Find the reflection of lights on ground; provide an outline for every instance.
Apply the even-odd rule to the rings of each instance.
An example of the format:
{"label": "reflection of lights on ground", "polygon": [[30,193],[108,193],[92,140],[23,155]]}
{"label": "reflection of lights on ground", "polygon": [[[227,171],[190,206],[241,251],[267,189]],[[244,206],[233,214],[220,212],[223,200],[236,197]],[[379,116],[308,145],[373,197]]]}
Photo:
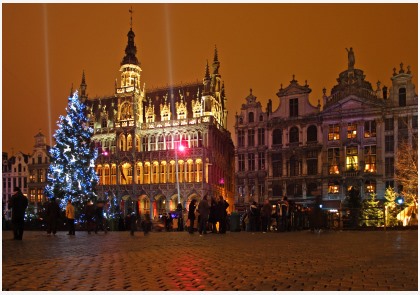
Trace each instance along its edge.
{"label": "reflection of lights on ground", "polygon": [[175,270],[170,278],[173,280],[169,283],[174,285],[178,288],[189,290],[204,290],[207,286],[207,279],[209,274],[205,271],[206,267],[210,267],[214,262],[208,260],[204,257],[198,257],[194,255],[190,255],[187,253],[179,257],[171,263],[170,268]]}

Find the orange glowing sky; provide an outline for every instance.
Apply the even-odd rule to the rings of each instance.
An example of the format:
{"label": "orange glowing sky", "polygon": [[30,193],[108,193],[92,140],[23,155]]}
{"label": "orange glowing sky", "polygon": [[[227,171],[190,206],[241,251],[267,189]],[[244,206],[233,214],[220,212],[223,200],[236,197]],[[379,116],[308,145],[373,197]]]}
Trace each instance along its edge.
{"label": "orange glowing sky", "polygon": [[[265,110],[268,99],[273,100],[273,111],[278,105],[277,91],[282,83],[285,88],[294,76],[302,86],[306,79],[313,92],[309,95],[314,106],[322,96],[322,88],[326,87],[328,96],[340,72],[347,69],[347,53],[345,48],[353,47],[356,59],[355,67],[363,70],[367,79],[375,89],[377,80],[390,87],[393,68],[399,69],[399,64],[410,65],[416,87],[418,76],[418,4],[171,4],[146,4],[134,3],[133,30],[136,35],[135,40],[142,69],[142,82],[149,88],[175,83],[201,81],[204,76],[206,60],[211,64],[216,44],[220,63],[220,72],[225,83],[229,114],[228,125],[234,139],[234,115],[240,108],[251,88]],[[112,95],[114,91],[114,81],[120,77],[119,67],[124,54],[130,22],[130,4],[24,4],[2,3],[2,10],[2,148],[4,152],[15,152],[33,153],[34,136],[40,129],[47,137],[47,143],[54,132],[59,115],[64,115],[71,86],[79,87],[83,70],[85,71],[89,97]]]}

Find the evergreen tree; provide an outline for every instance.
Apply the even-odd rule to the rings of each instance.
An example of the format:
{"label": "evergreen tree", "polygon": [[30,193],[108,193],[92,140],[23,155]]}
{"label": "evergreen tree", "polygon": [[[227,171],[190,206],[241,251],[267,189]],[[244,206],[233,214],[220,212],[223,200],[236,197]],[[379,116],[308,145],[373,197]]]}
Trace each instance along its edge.
{"label": "evergreen tree", "polygon": [[67,115],[60,117],[57,123],[58,127],[54,136],[56,144],[50,151],[51,157],[51,161],[48,172],[45,194],[49,197],[56,197],[60,202],[63,209],[70,198],[77,211],[79,211],[88,199],[96,196],[95,189],[98,182],[98,178],[94,169],[94,163],[97,156],[97,152],[91,144],[91,138],[93,133],[93,129],[89,127],[88,120],[85,113],[86,106],[79,100],[77,90],[72,97],[68,97],[68,105],[66,109]]}
{"label": "evergreen tree", "polygon": [[399,211],[400,211],[396,202],[396,197],[397,199],[398,195],[394,190],[393,188],[389,187],[388,187],[385,192],[384,196],[386,200],[385,199],[386,213],[386,225],[389,226],[394,226],[398,225],[397,214],[398,216]]}
{"label": "evergreen tree", "polygon": [[364,219],[364,223],[368,226],[376,226],[383,225],[383,210],[379,205],[379,200],[376,199],[376,194],[372,193],[369,198],[363,200],[363,209],[362,218]]}

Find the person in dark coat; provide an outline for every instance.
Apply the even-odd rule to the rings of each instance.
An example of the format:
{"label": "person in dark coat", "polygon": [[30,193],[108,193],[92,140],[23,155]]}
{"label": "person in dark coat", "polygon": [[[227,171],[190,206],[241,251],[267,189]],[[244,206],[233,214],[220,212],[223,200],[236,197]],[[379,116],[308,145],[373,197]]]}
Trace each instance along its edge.
{"label": "person in dark coat", "polygon": [[209,223],[209,227],[212,233],[217,233],[216,223],[218,222],[217,211],[217,203],[214,197],[211,198],[211,203],[208,222]]}
{"label": "person in dark coat", "polygon": [[258,210],[258,204],[254,200],[250,206],[249,216],[250,230],[252,232],[258,231],[257,230],[257,218],[259,217]]}
{"label": "person in dark coat", "polygon": [[210,211],[210,207],[207,200],[207,195],[205,195],[198,205],[198,210],[200,217],[200,222],[198,230],[200,235],[204,233],[205,234],[207,234],[206,228],[207,226],[207,222],[209,215]]}
{"label": "person in dark coat", "polygon": [[86,222],[88,234],[92,233],[90,232],[94,230],[95,230],[94,218],[95,216],[95,208],[93,203],[90,199],[86,205],[85,212]]}
{"label": "person in dark coat", "polygon": [[196,203],[196,199],[193,199],[190,203],[189,205],[188,218],[190,222],[189,229],[189,233],[192,234],[194,233],[194,225],[195,215]]}
{"label": "person in dark coat", "polygon": [[265,233],[269,231],[270,230],[271,220],[271,215],[272,209],[268,199],[265,199],[264,202],[263,206],[261,210],[262,228],[262,232]]}
{"label": "person in dark coat", "polygon": [[223,196],[220,195],[219,197],[218,208],[219,226],[219,233],[221,234],[225,234],[226,232],[227,215],[227,211],[226,211],[229,206],[229,205],[226,200],[223,199]]}
{"label": "person in dark coat", "polygon": [[99,230],[103,230],[106,234],[107,233],[107,229],[105,224],[104,224],[105,222],[103,214],[104,204],[103,202],[98,202],[96,208],[95,213],[96,225],[95,232],[96,234]]}
{"label": "person in dark coat", "polygon": [[57,226],[57,222],[60,215],[60,208],[54,197],[52,198],[51,198],[47,206],[46,214],[47,220],[47,233],[49,236],[52,232],[54,236],[55,234],[56,236]]}
{"label": "person in dark coat", "polygon": [[28,199],[24,196],[19,187],[15,187],[14,192],[9,203],[9,207],[12,211],[12,224],[13,228],[14,240],[22,240],[23,236],[24,228],[24,222],[25,212],[28,205]]}

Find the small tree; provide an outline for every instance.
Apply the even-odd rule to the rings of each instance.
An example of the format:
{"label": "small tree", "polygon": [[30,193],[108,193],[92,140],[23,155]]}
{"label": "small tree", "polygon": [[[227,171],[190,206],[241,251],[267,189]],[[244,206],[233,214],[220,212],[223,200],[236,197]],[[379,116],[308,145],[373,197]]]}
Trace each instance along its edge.
{"label": "small tree", "polygon": [[389,187],[388,187],[385,192],[384,196],[386,200],[385,203],[387,215],[386,216],[386,226],[394,226],[398,225],[397,214],[398,216],[399,210],[398,206],[396,202],[396,197],[397,199],[398,195],[394,190],[393,188]]}
{"label": "small tree", "polygon": [[376,195],[377,194],[374,193],[370,194],[370,198],[363,200],[362,205],[363,210],[362,213],[362,218],[364,219],[364,223],[368,226],[378,226],[383,225],[383,210],[380,206],[380,201],[376,199]]}
{"label": "small tree", "polygon": [[93,129],[89,127],[88,120],[85,114],[85,105],[79,100],[77,90],[73,96],[68,98],[67,116],[61,116],[57,124],[59,127],[54,135],[56,143],[50,151],[51,155],[51,162],[48,170],[47,181],[45,192],[48,197],[55,197],[60,201],[62,209],[65,207],[67,200],[71,200],[78,212],[88,199],[95,196],[95,189],[98,182],[98,178],[94,169],[94,163],[97,156],[97,152],[91,144],[91,137],[93,133]]}
{"label": "small tree", "polygon": [[395,167],[396,177],[397,182],[401,185],[403,189],[401,193],[404,197],[406,205],[413,205],[418,203],[418,159],[417,136],[413,135],[413,144],[411,144],[406,140],[398,143],[398,150],[397,154]]}

